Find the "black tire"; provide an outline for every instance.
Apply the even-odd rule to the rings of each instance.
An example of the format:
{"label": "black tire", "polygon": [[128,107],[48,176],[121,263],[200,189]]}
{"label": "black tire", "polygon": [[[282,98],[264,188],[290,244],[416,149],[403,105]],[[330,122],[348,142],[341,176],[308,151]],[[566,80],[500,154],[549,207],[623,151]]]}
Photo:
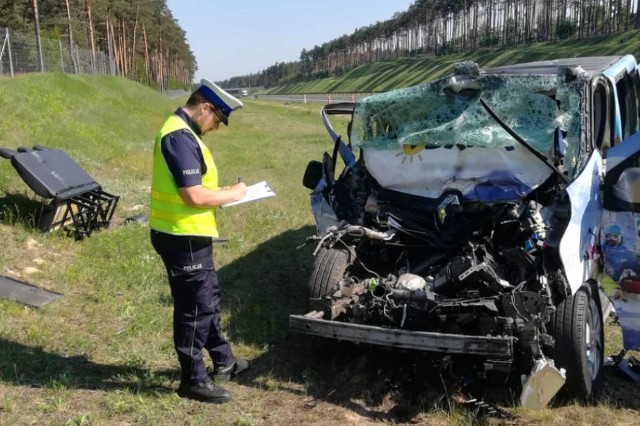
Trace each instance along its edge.
{"label": "black tire", "polygon": [[566,369],[566,381],[561,393],[566,397],[573,398],[585,399],[595,394],[602,383],[603,377],[604,347],[604,331],[602,315],[599,300],[589,284],[584,284],[573,296],[569,296],[558,306],[553,320],[554,336],[556,341],[554,358],[556,367]]}
{"label": "black tire", "polygon": [[321,298],[330,294],[336,289],[338,284],[343,278],[347,269],[350,264],[350,252],[346,249],[328,248],[321,248],[316,257],[313,268],[313,271],[309,282],[310,298]]}

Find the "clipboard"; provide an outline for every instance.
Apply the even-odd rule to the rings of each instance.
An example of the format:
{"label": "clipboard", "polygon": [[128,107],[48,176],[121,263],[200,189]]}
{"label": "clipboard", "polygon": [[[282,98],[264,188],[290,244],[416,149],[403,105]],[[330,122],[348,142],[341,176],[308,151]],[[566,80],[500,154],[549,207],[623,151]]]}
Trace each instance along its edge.
{"label": "clipboard", "polygon": [[255,184],[248,186],[245,196],[241,199],[236,201],[223,204],[219,207],[224,208],[237,205],[277,196],[271,188],[266,181],[262,181]]}

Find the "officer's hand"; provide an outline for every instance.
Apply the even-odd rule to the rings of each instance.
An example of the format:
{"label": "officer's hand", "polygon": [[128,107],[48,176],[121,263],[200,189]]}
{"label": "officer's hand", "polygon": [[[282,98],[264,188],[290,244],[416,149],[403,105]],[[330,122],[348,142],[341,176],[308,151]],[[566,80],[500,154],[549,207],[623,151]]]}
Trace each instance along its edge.
{"label": "officer's hand", "polygon": [[237,201],[238,200],[242,198],[246,195],[246,192],[247,188],[245,183],[244,182],[240,182],[236,184],[232,186],[231,185],[231,189],[236,197]]}

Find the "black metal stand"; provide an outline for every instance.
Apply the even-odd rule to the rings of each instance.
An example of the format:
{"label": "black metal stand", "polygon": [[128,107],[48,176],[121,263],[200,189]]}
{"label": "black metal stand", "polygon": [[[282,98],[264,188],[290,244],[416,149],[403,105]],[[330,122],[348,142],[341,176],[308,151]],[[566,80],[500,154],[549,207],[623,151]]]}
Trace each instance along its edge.
{"label": "black metal stand", "polygon": [[38,226],[41,230],[46,232],[62,228],[71,236],[78,240],[90,235],[94,230],[108,227],[120,197],[108,193],[100,189],[96,189],[76,195],[63,200],[53,199],[49,205],[45,207],[40,217]]}
{"label": "black metal stand", "polygon": [[0,148],[0,157],[10,159],[12,165],[28,186],[39,196],[53,200],[43,208],[38,221],[38,228],[46,232],[62,228],[71,236],[78,240],[90,235],[96,229],[108,227],[120,197],[104,192],[101,186],[90,175],[62,150],[56,149],[51,149],[41,146],[34,146],[33,149],[18,146],[17,152],[6,148]]}

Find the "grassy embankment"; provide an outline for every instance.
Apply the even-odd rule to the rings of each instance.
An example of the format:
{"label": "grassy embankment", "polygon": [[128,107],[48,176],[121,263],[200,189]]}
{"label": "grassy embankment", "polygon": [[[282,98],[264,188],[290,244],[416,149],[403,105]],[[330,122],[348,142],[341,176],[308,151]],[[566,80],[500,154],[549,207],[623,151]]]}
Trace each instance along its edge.
{"label": "grassy embankment", "polygon": [[[314,230],[305,189],[299,184],[308,159],[318,159],[330,144],[318,116],[319,105],[289,105],[248,99],[244,110],[233,114],[230,127],[204,139],[212,147],[224,184],[240,176],[249,182],[267,179],[279,197],[221,211],[221,234],[230,240],[227,246],[216,250],[216,260],[223,288],[223,324],[238,355],[254,359],[254,368],[238,383],[228,385],[235,399],[228,405],[216,406],[182,400],[173,393],[179,377],[171,340],[171,300],[161,264],[148,242],[148,228],[138,225],[120,226],[125,217],[147,212],[152,140],[163,120],[179,102],[120,78],[46,74],[0,80],[0,145],[14,149],[37,144],[63,149],[109,191],[122,197],[111,227],[79,242],[58,233],[42,234],[32,228],[40,201],[25,185],[8,161],[0,161],[0,272],[64,294],[62,298],[38,310],[0,299],[0,424],[214,424],[261,425],[316,424],[328,425],[365,424],[375,421],[413,421],[424,424],[470,424],[474,416],[444,397],[439,380],[429,380],[433,387],[406,390],[403,385],[366,372],[362,353],[346,347],[332,353],[313,352],[305,341],[287,337],[287,315],[305,311],[306,287],[312,261],[310,246],[297,249]],[[594,407],[566,404],[535,412],[517,409],[508,395],[497,400],[521,422],[557,424],[634,424],[639,410],[634,386],[618,374],[608,370],[604,393]],[[616,353],[620,347],[619,328],[609,325],[607,353]]]}
{"label": "grassy embankment", "polygon": [[640,30],[612,36],[604,36],[583,40],[571,40],[549,43],[536,43],[504,49],[478,49],[477,51],[460,54],[434,57],[424,56],[417,58],[399,58],[362,65],[337,77],[281,86],[266,90],[264,94],[325,93],[366,93],[386,91],[399,87],[405,87],[429,81],[451,72],[455,63],[468,60],[475,61],[483,67],[487,67],[557,58],[568,58],[582,56],[596,56],[626,54],[633,54],[636,58],[640,57]]}

